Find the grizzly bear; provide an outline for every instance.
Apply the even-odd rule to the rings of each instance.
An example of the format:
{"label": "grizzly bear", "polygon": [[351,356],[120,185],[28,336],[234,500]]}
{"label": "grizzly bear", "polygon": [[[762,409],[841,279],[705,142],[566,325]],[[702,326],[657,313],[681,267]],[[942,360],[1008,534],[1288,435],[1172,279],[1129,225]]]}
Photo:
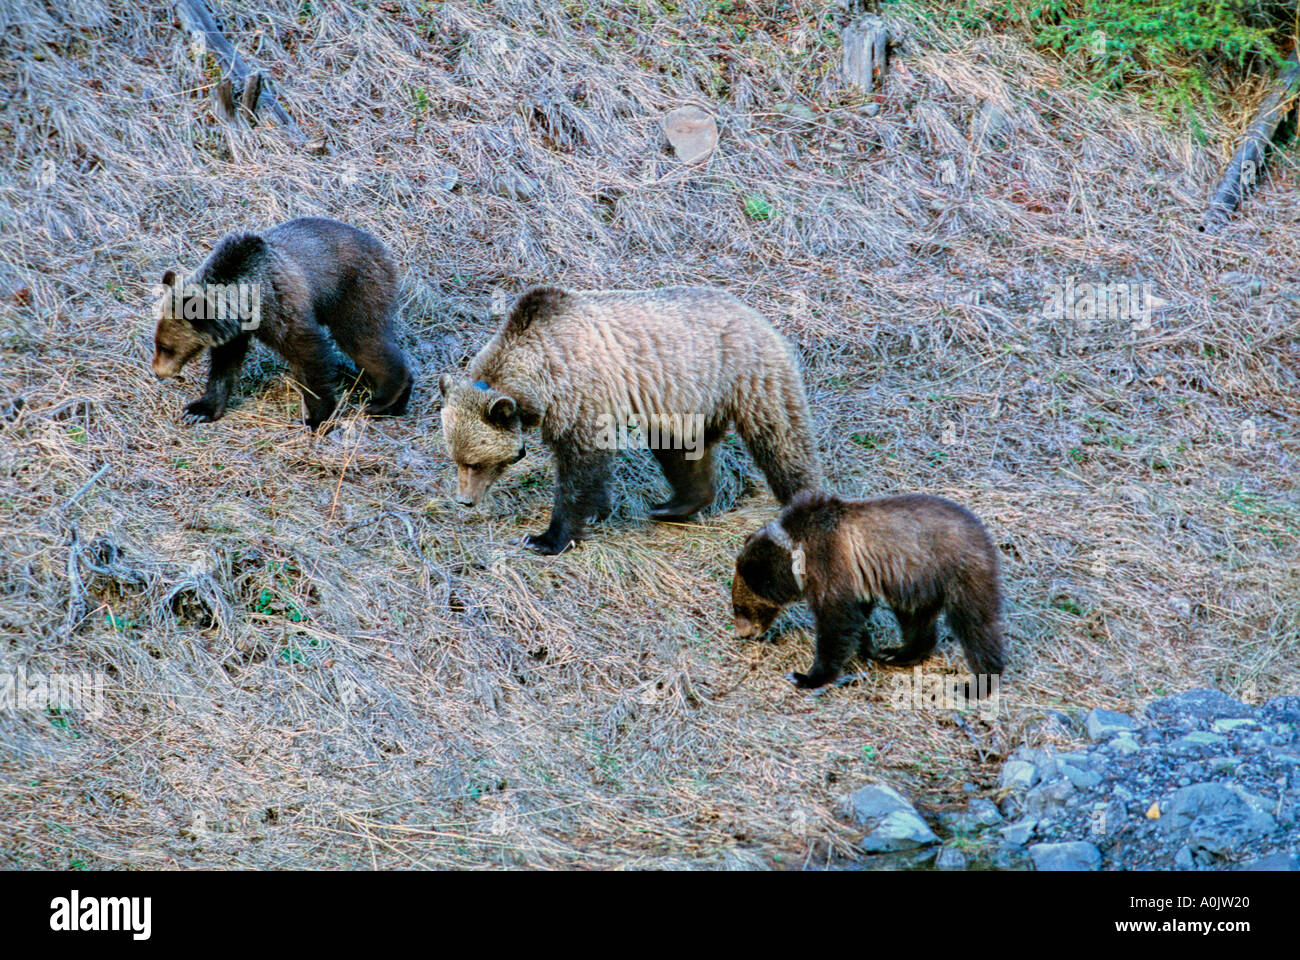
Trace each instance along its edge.
{"label": "grizzly bear", "polygon": [[[836,680],[858,642],[863,656],[901,666],[917,663],[929,656],[937,643],[936,618],[943,611],[974,675],[999,675],[1003,666],[999,569],[997,553],[982,523],[965,508],[940,497],[916,494],[853,501],[818,492],[800,493],[778,518],[747,538],[737,558],[732,589],[736,634],[744,639],[765,633],[783,606],[806,596],[817,625],[815,659],[808,673],[793,673],[797,687],[816,688]],[[904,643],[900,649],[873,651],[865,634],[866,622],[878,600],[890,605],[898,620]]]}
{"label": "grizzly bear", "polygon": [[210,366],[206,390],[184,410],[187,422],[210,422],[222,418],[252,336],[266,344],[290,362],[290,375],[303,392],[306,424],[312,431],[333,415],[339,364],[328,335],[369,379],[373,394],[365,412],[371,416],[402,415],[409,399],[412,377],[394,336],[398,284],[396,269],[382,241],[359,229],[330,219],[301,217],[260,233],[233,233],[225,236],[186,283],[178,287],[173,270],[163,275],[164,294],[156,305],[157,322],[152,370],[161,379],[173,377],[203,348],[210,349]]}
{"label": "grizzly bear", "polygon": [[558,474],[549,529],[528,537],[527,544],[543,554],[556,554],[581,540],[586,522],[610,514],[609,478],[616,441],[613,428],[632,418],[656,427],[657,441],[649,443],[674,495],[650,511],[657,520],[684,520],[711,505],[715,496],[712,450],[733,422],[782,505],[801,490],[818,486],[818,467],[802,380],[791,347],[761,315],[721,289],[688,287],[581,292],[541,286],[522,295],[495,336],[473,359],[466,378],[441,376],[443,438],[458,470],[457,501],[475,505],[506,468],[524,456],[524,431],[537,427],[554,454]]}

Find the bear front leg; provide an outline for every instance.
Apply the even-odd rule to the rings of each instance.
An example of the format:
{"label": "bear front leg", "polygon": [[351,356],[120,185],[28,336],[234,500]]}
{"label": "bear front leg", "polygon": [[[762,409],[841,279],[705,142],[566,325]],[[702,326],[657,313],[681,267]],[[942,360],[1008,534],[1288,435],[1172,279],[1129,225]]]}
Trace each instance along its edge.
{"label": "bear front leg", "polygon": [[608,481],[611,458],[605,451],[587,452],[564,448],[564,444],[556,444],[557,479],[551,520],[546,532],[527,536],[526,545],[547,556],[561,553],[581,540],[588,520],[608,514],[610,505]]}
{"label": "bear front leg", "polygon": [[206,387],[202,396],[185,407],[184,421],[191,424],[216,421],[224,415],[229,397],[243,363],[249,342],[249,334],[243,333],[226,343],[210,350],[210,368]]}
{"label": "bear front leg", "polygon": [[840,675],[866,622],[859,604],[853,599],[832,601],[815,609],[816,627],[816,644],[814,664],[806,674],[795,672],[792,677],[797,687],[804,689],[814,689],[835,681]]}

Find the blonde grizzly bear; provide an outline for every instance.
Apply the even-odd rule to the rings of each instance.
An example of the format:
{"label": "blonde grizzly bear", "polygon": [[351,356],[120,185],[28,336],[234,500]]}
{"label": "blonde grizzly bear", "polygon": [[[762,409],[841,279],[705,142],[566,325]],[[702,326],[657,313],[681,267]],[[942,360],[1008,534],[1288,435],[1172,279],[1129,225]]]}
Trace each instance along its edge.
{"label": "blonde grizzly bear", "polygon": [[549,529],[528,538],[527,544],[545,555],[559,553],[581,540],[587,521],[606,517],[611,509],[608,485],[613,456],[608,424],[632,417],[656,417],[666,423],[702,425],[699,447],[690,450],[680,436],[662,435],[653,451],[673,491],[672,499],[651,509],[655,520],[683,520],[711,505],[715,495],[712,449],[733,422],[781,504],[820,482],[803,385],[791,347],[762,316],[726,292],[710,288],[674,287],[641,291],[572,292],[544,286],[523,294],[498,332],[472,361],[466,378],[441,376],[443,436],[458,473],[457,498],[462,504],[475,505],[507,467],[524,457],[524,431],[536,427],[553,452],[558,474]]}
{"label": "blonde grizzly bear", "polygon": [[[980,521],[962,506],[938,497],[917,494],[852,501],[817,492],[801,493],[775,520],[747,538],[736,561],[732,592],[736,632],[740,638],[756,637],[766,631],[784,605],[806,597],[816,621],[816,656],[809,672],[792,674],[797,687],[817,688],[835,680],[860,642],[862,655],[896,665],[910,665],[929,657],[937,642],[936,617],[943,612],[975,675],[999,675],[1003,666],[1003,644],[1000,626],[1001,595],[997,551]],[[880,651],[871,650],[864,628],[877,601],[888,603],[898,619],[904,642],[902,648]]]}
{"label": "blonde grizzly bear", "polygon": [[[397,311],[398,273],[383,243],[370,234],[341,222],[320,218],[300,218],[259,233],[232,233],[223,238],[196,272],[180,287],[170,269],[162,278],[166,293],[157,301],[153,372],[161,379],[173,377],[204,348],[210,349],[210,369],[205,393],[185,408],[187,422],[209,422],[222,418],[252,336],[266,344],[289,361],[291,378],[303,389],[306,426],[314,430],[334,413],[338,364],[329,336],[368,378],[373,394],[365,412],[373,416],[402,415],[409,399],[412,377],[394,336],[393,324]],[[237,294],[237,303],[226,302],[229,295]]]}

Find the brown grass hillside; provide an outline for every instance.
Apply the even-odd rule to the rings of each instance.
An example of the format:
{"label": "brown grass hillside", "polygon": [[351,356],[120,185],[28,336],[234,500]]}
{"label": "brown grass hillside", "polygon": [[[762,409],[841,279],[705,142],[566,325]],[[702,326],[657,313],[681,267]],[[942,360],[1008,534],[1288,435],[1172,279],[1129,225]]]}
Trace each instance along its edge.
{"label": "brown grass hillside", "polygon": [[[1048,712],[1095,706],[1132,710],[1153,696],[1209,685],[1253,702],[1300,689],[1299,183],[1292,149],[1219,239],[1195,232],[1202,205],[1260,88],[1234,90],[1242,117],[1206,118],[1207,144],[1127,103],[1092,96],[1068,71],[1013,37],[957,34],[905,11],[893,24],[902,41],[883,91],[869,100],[839,79],[841,13],[821,3],[761,4],[540,2],[217,2],[229,35],[252,65],[266,70],[313,145],[295,148],[275,125],[234,132],[213,119],[206,90],[214,74],[191,53],[167,3],[56,4],[8,2],[0,17],[0,673],[92,670],[108,674],[105,716],[0,710],[0,867],[695,867],[822,864],[857,838],[836,816],[837,797],[876,778],[934,803],[996,788],[997,762],[1019,744],[1064,736]],[[801,350],[828,486],[852,496],[922,490],[956,499],[985,519],[1004,556],[1010,665],[997,718],[892,708],[896,670],[864,665],[865,681],[810,697],[783,679],[812,657],[806,610],[788,613],[776,643],[732,639],[728,589],[735,550],[775,504],[740,443],[728,439],[718,505],[699,524],[650,525],[644,509],[667,492],[648,454],[623,455],[618,512],[577,552],[541,559],[518,545],[549,517],[553,471],[539,442],[475,513],[458,507],[437,420],[437,374],[461,366],[494,329],[493,306],[543,280],[580,288],[718,283],[764,312]],[[250,355],[235,408],[218,424],[184,426],[181,409],[202,390],[205,360],[165,384],[150,374],[152,286],[166,268],[193,268],[222,234],[304,215],[343,218],[384,238],[404,272],[405,345],[420,369],[408,417],[367,422],[349,402],[328,438],[306,433],[283,364],[260,347]],[[1146,323],[1044,319],[1047,288],[1068,278],[1148,282],[1167,303]],[[686,103],[715,113],[722,141],[708,162],[683,166],[663,143],[661,116]],[[961,668],[948,640],[928,671]]]}

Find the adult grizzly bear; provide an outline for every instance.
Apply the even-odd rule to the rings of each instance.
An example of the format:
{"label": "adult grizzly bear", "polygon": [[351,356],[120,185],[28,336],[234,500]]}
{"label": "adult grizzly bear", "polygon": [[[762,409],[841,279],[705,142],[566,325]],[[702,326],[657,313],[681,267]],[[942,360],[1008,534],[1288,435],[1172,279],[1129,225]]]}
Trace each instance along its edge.
{"label": "adult grizzly bear", "polygon": [[301,217],[260,233],[233,233],[225,236],[186,283],[178,287],[174,271],[165,272],[162,283],[167,289],[156,305],[157,322],[152,370],[160,378],[170,378],[204,348],[210,349],[210,369],[205,393],[185,408],[187,422],[211,422],[222,417],[252,336],[263,342],[289,361],[291,377],[303,390],[307,426],[314,430],[334,413],[338,366],[329,335],[368,377],[374,394],[365,412],[371,415],[402,415],[409,399],[412,377],[394,338],[393,324],[397,309],[397,271],[382,241],[359,229],[330,219]]}
{"label": "adult grizzly bear", "polygon": [[[816,621],[816,657],[808,674],[794,673],[797,686],[812,689],[834,681],[860,641],[863,655],[898,666],[916,663],[929,656],[937,643],[936,617],[944,612],[974,674],[999,675],[1003,666],[1003,644],[1000,626],[1001,595],[997,552],[981,522],[965,508],[939,497],[917,494],[853,501],[817,492],[801,494],[773,521],[747,538],[737,559],[733,581],[733,612],[738,637],[755,637],[767,630],[783,606],[805,596]],[[888,603],[898,619],[904,641],[902,648],[882,652],[871,649],[863,630],[876,601]]]}
{"label": "adult grizzly bear", "polygon": [[506,468],[524,456],[523,431],[538,426],[557,463],[557,480],[550,526],[526,542],[541,553],[555,555],[581,539],[587,520],[607,516],[611,509],[608,483],[613,455],[612,428],[633,417],[655,425],[658,442],[650,445],[673,491],[672,499],[651,509],[658,520],[682,520],[711,505],[715,496],[712,449],[733,422],[782,505],[803,489],[818,485],[818,469],[803,386],[792,349],[762,316],[725,292],[714,288],[673,287],[641,291],[572,292],[543,286],[524,293],[497,334],[473,359],[466,378],[441,376],[443,436],[458,471],[458,502],[475,505]]}

